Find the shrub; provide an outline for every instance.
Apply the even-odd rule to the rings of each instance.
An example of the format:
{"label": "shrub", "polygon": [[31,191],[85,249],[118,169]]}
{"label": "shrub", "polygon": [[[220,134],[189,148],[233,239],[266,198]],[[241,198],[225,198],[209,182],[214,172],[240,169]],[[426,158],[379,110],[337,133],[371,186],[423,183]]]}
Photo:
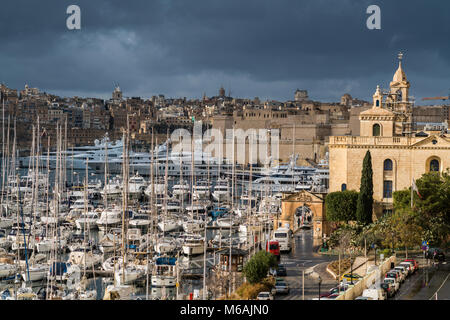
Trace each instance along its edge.
{"label": "shrub", "polygon": [[338,222],[343,221],[347,222],[356,220],[356,212],[358,196],[358,192],[350,190],[344,191],[332,192],[327,195],[325,200],[326,210],[326,216],[329,221],[336,221]]}
{"label": "shrub", "polygon": [[277,261],[276,257],[272,254],[268,252],[264,251],[259,251],[246,263],[244,267],[243,272],[248,281],[252,284],[258,283],[259,282],[266,277],[268,272],[271,267],[277,266]]}

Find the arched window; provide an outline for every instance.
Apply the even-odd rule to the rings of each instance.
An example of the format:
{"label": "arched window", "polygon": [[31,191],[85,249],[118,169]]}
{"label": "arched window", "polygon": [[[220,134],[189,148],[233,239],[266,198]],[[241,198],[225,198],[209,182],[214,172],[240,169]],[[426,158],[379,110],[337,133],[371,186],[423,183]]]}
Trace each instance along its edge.
{"label": "arched window", "polygon": [[345,183],[341,185],[341,191],[345,191],[347,189],[347,185]]}
{"label": "arched window", "polygon": [[380,105],[380,101],[378,100],[376,100],[376,107],[379,107]]}
{"label": "arched window", "polygon": [[440,165],[438,160],[436,159],[434,159],[430,161],[430,171],[439,172],[439,169]]}
{"label": "arched window", "polygon": [[383,198],[392,198],[392,181],[388,180],[385,180],[383,183]]}
{"label": "arched window", "polygon": [[388,159],[387,158],[384,162],[384,171],[392,171],[393,169],[393,164],[392,160]]}
{"label": "arched window", "polygon": [[381,134],[381,128],[379,124],[374,124],[373,127],[373,136],[380,136]]}

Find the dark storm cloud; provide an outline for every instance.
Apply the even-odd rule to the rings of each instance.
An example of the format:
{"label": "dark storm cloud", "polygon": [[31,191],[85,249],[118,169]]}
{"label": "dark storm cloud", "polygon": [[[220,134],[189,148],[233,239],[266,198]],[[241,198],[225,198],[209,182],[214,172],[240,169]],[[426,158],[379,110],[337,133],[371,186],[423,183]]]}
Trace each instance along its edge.
{"label": "dark storm cloud", "polygon": [[[69,1],[63,0],[41,1],[21,0],[2,3],[0,14],[0,80],[15,88],[22,88],[25,82],[48,91],[66,95],[109,96],[114,82],[119,82],[126,96],[148,96],[161,93],[171,96],[200,97],[205,91],[207,95],[215,95],[219,86],[224,85],[235,96],[290,100],[296,88],[308,89],[312,98],[335,101],[345,92],[369,100],[377,84],[387,88],[396,67],[396,55],[401,49],[405,54],[404,67],[416,97],[447,94],[449,89],[448,76],[450,69],[450,23],[448,19],[450,4],[446,1],[398,1],[324,0],[309,1],[261,0],[180,0],[122,1],[91,0]],[[75,3],[81,7],[82,28],[79,32],[66,30],[66,7]],[[367,30],[366,25],[366,7],[374,3],[381,7],[381,30]]]}

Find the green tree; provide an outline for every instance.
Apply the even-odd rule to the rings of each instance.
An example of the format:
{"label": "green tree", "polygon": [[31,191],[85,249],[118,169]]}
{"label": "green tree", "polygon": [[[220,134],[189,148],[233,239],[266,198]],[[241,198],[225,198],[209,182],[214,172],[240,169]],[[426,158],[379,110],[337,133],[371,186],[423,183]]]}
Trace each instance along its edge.
{"label": "green tree", "polygon": [[[427,240],[437,246],[444,245],[449,241],[450,225],[450,175],[448,171],[443,173],[435,172],[425,173],[421,178],[416,181],[420,196],[414,192],[413,195],[413,209],[416,219],[416,223],[422,228],[421,236],[422,240]],[[411,189],[407,190],[403,190],[394,193],[394,206],[395,210],[411,210]]]}
{"label": "green tree", "polygon": [[345,221],[345,222],[358,220],[356,218],[356,212],[358,196],[358,192],[351,190],[347,190],[345,191],[341,191],[329,193],[326,197],[325,202],[326,210],[326,214],[327,220],[332,221]]}
{"label": "green tree", "polygon": [[368,150],[364,158],[363,163],[362,174],[361,179],[360,190],[357,203],[356,215],[357,221],[364,225],[372,223],[373,192],[373,175],[370,150]]}
{"label": "green tree", "polygon": [[410,207],[411,192],[410,189],[408,190],[393,191],[393,199],[394,209],[399,209],[406,208]]}
{"label": "green tree", "polygon": [[252,284],[258,283],[262,281],[266,277],[268,272],[270,268],[277,266],[277,260],[275,256],[271,253],[264,251],[260,251],[254,255],[245,265],[243,269],[243,272],[248,281]]}

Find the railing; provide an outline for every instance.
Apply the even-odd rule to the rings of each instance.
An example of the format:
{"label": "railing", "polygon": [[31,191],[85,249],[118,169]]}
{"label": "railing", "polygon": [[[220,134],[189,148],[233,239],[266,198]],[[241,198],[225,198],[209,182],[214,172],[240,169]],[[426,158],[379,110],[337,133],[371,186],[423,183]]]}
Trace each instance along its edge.
{"label": "railing", "polygon": [[342,145],[346,144],[351,145],[401,145],[408,146],[414,144],[417,140],[416,138],[404,137],[373,137],[351,136],[330,136],[329,145]]}

